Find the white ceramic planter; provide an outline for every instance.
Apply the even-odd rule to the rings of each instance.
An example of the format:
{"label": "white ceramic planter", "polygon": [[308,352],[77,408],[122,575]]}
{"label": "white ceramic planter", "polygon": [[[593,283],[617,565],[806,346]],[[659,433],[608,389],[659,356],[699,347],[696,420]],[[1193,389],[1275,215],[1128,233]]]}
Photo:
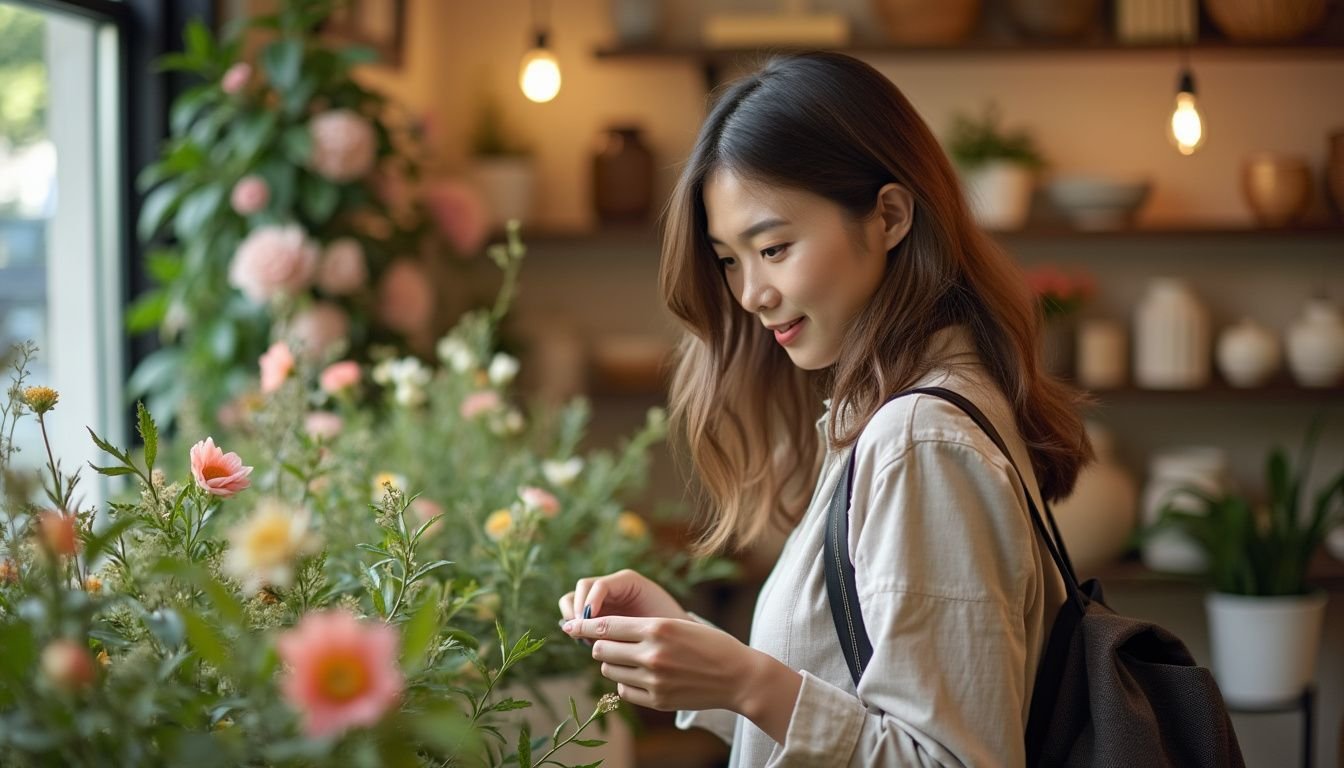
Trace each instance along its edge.
{"label": "white ceramic planter", "polygon": [[1344,374],[1344,317],[1334,305],[1322,299],[1317,299],[1307,304],[1300,319],[1294,323],[1287,332],[1287,347],[1289,367],[1299,384],[1310,387],[1329,387],[1337,383]]}
{"label": "white ceramic planter", "polygon": [[532,213],[535,176],[531,159],[524,156],[502,156],[498,157],[476,157],[472,163],[472,179],[480,191],[490,211],[490,221],[493,229],[501,229],[509,219],[517,219],[524,224],[528,223]]}
{"label": "white ceramic planter", "polygon": [[1320,591],[1305,596],[1257,597],[1212,593],[1205,598],[1213,660],[1212,669],[1224,697],[1229,703],[1251,706],[1282,703],[1297,697],[1314,679],[1327,597]]}
{"label": "white ceramic planter", "polygon": [[[1226,455],[1221,449],[1210,447],[1184,447],[1164,450],[1152,456],[1143,496],[1142,519],[1146,527],[1159,521],[1161,508],[1169,502],[1174,508],[1191,513],[1202,513],[1202,509],[1188,494],[1176,493],[1181,488],[1192,487],[1213,495],[1223,493],[1228,488]],[[1199,574],[1207,570],[1207,559],[1199,545],[1182,531],[1170,527],[1146,538],[1141,549],[1142,560],[1149,569],[1162,572]]]}
{"label": "white ceramic planter", "polygon": [[961,176],[973,217],[980,226],[988,230],[1007,231],[1020,229],[1025,223],[1029,212],[1033,185],[1033,171],[1022,164],[997,161],[972,170],[962,170]]}
{"label": "white ceramic planter", "polygon": [[1277,371],[1282,357],[1277,335],[1246,317],[1238,323],[1225,329],[1219,336],[1215,352],[1218,367],[1227,383],[1237,387],[1255,387],[1267,382]]}
{"label": "white ceramic planter", "polygon": [[1208,384],[1211,367],[1210,321],[1207,310],[1186,283],[1180,279],[1160,277],[1151,280],[1135,312],[1134,359],[1134,379],[1139,387],[1154,389],[1198,389]]}

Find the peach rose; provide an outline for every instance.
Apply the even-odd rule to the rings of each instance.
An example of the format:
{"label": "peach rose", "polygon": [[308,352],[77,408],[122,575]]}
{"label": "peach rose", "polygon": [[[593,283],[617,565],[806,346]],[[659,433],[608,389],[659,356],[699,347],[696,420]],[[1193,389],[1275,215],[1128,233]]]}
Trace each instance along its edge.
{"label": "peach rose", "polygon": [[40,665],[44,676],[58,688],[72,692],[86,688],[94,682],[96,675],[93,658],[86,645],[69,639],[56,639],[46,645],[41,653]]}
{"label": "peach rose", "polygon": [[376,160],[377,140],[373,127],[367,119],[350,109],[339,109],[320,113],[309,121],[309,130],[312,141],[311,167],[320,175],[331,181],[339,183],[349,182],[361,178],[371,171]]}
{"label": "peach rose", "polygon": [[248,476],[254,471],[252,466],[244,466],[238,454],[233,452],[225,453],[214,444],[212,437],[208,437],[203,441],[196,443],[190,450],[189,454],[192,473],[196,483],[199,487],[211,494],[223,498],[229,498],[246,489],[251,485]]}
{"label": "peach rose", "polygon": [[338,305],[328,302],[320,302],[301,312],[291,320],[287,335],[294,340],[304,358],[310,360],[322,360],[338,345],[348,339],[350,324],[348,314]]}
{"label": "peach rose", "polygon": [[440,233],[453,245],[459,256],[470,256],[478,252],[487,237],[490,220],[489,212],[476,189],[469,184],[454,180],[440,180],[427,185],[423,194],[426,208]]}
{"label": "peach rose", "polygon": [[482,414],[490,412],[499,408],[501,404],[500,396],[495,391],[485,390],[472,393],[465,397],[461,404],[459,412],[464,419],[473,420]]}
{"label": "peach rose", "polygon": [[424,270],[419,264],[410,259],[400,259],[392,264],[384,275],[379,287],[378,311],[380,320],[389,328],[407,334],[413,334],[425,330],[431,321],[434,307],[434,295]]}
{"label": "peach rose", "polygon": [[296,294],[310,285],[316,269],[319,255],[318,247],[299,225],[264,226],[255,230],[241,243],[232,260],[229,271],[229,282],[254,302],[262,303],[278,296]]}
{"label": "peach rose", "polygon": [[321,373],[319,378],[320,388],[329,394],[336,394],[359,384],[362,374],[359,364],[350,360],[343,360],[327,366]]}
{"label": "peach rose", "polygon": [[325,293],[331,296],[343,296],[351,294],[363,287],[369,278],[363,248],[357,240],[348,237],[339,239],[327,244],[317,276],[317,285]]}
{"label": "peach rose", "polygon": [[314,411],[305,416],[305,431],[312,439],[327,441],[338,436],[343,428],[343,420],[339,415],[326,411]]}
{"label": "peach rose", "polygon": [[233,187],[230,198],[232,208],[240,215],[246,216],[259,212],[265,208],[270,198],[270,189],[264,178],[256,174],[243,177]]}
{"label": "peach rose", "polygon": [[39,519],[40,529],[42,540],[48,549],[55,555],[68,557],[77,554],[79,545],[75,515],[50,510],[40,512]]}
{"label": "peach rose", "polygon": [[260,386],[263,393],[269,393],[278,390],[294,369],[295,359],[287,344],[281,341],[276,341],[259,359],[261,382]]}
{"label": "peach rose", "polygon": [[237,94],[245,88],[252,75],[252,66],[245,62],[238,62],[228,68],[222,77],[220,83],[221,89],[226,93],[232,95]]}

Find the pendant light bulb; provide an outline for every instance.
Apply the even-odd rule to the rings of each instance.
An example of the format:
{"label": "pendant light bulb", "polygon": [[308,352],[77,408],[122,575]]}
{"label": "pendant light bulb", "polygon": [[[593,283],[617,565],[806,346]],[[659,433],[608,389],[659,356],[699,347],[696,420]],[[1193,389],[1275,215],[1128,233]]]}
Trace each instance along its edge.
{"label": "pendant light bulb", "polygon": [[520,65],[519,84],[524,94],[529,100],[539,103],[549,102],[557,95],[561,85],[561,74],[557,60],[547,47],[545,32],[537,32],[534,47],[525,54]]}
{"label": "pendant light bulb", "polygon": [[1193,76],[1187,68],[1181,73],[1174,105],[1168,121],[1167,132],[1169,140],[1182,155],[1191,155],[1204,145],[1206,134],[1203,117],[1197,106]]}

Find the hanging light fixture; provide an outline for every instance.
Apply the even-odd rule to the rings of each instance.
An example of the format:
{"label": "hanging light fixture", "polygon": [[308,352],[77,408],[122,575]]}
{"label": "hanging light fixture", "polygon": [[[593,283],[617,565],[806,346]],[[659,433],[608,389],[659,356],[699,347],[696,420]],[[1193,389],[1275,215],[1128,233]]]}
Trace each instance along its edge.
{"label": "hanging light fixture", "polygon": [[1167,133],[1169,140],[1182,155],[1191,155],[1203,146],[1206,136],[1204,120],[1198,108],[1193,74],[1189,64],[1186,49],[1182,48],[1182,64],[1178,79],[1177,92],[1173,108],[1168,120]]}
{"label": "hanging light fixture", "polygon": [[548,47],[549,28],[542,20],[541,6],[544,0],[533,0],[533,17],[534,29],[533,46],[523,57],[520,68],[519,83],[524,95],[533,102],[542,103],[548,102],[556,96],[561,86],[561,74],[557,60]]}

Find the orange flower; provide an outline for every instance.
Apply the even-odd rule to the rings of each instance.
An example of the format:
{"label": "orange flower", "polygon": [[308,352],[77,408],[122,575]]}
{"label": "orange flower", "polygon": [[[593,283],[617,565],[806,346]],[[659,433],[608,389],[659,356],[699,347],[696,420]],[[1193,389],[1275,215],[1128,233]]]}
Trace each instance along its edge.
{"label": "orange flower", "polygon": [[48,510],[42,512],[39,517],[42,540],[51,552],[60,556],[74,556],[78,550],[78,542],[76,520],[75,516],[54,511]]}
{"label": "orange flower", "polygon": [[94,681],[96,674],[92,656],[85,645],[66,639],[57,639],[48,644],[42,651],[40,664],[45,677],[58,688],[73,692],[86,687]]}
{"label": "orange flower", "polygon": [[351,727],[372,725],[399,701],[404,678],[397,664],[399,639],[392,628],[384,624],[363,622],[344,610],[307,614],[296,627],[282,634],[277,641],[277,652],[289,669],[281,685],[282,692],[291,705],[302,714],[305,732],[313,738],[340,733]]}
{"label": "orange flower", "polygon": [[248,477],[254,469],[250,466],[243,466],[240,457],[234,452],[225,453],[214,444],[212,437],[208,437],[203,441],[196,443],[190,450],[190,461],[193,475],[198,486],[211,494],[224,498],[231,497],[251,486]]}

